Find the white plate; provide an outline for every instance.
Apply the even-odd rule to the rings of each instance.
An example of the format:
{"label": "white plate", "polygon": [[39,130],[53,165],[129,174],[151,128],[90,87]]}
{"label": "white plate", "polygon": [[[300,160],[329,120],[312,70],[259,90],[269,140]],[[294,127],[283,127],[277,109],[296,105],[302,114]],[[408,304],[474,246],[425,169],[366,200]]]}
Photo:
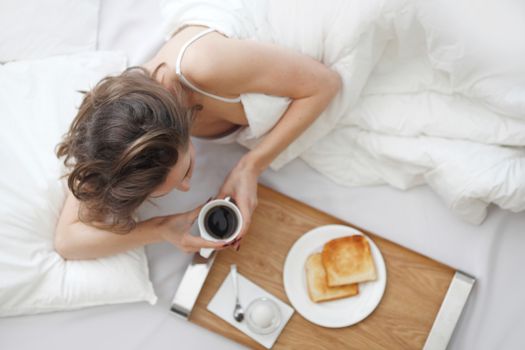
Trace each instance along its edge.
{"label": "white plate", "polygon": [[[381,253],[373,241],[361,232],[351,227],[340,225],[328,225],[316,228],[306,233],[294,243],[287,256],[284,266],[283,276],[285,292],[293,306],[304,318],[317,325],[333,328],[345,327],[358,323],[372,313],[379,303],[384,293],[386,285],[386,267]],[[359,292],[357,296],[317,303],[312,302],[308,295],[305,270],[305,263],[308,256],[316,252],[321,252],[324,244],[333,239],[357,234],[365,236],[369,242],[377,273],[377,281],[359,283]]]}

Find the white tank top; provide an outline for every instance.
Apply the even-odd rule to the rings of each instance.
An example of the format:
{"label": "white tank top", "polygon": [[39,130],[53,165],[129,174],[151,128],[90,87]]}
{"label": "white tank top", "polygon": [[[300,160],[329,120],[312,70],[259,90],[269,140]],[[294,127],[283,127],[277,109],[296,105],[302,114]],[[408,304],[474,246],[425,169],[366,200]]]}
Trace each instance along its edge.
{"label": "white tank top", "polygon": [[211,98],[219,100],[223,102],[230,103],[237,103],[241,102],[241,97],[233,98],[228,98],[220,96],[215,95],[211,93],[205,91],[192,84],[189,80],[185,78],[181,71],[181,62],[185,52],[189,45],[193,44],[192,43],[208,33],[216,31],[215,29],[211,28],[203,31],[188,40],[182,47],[179,53],[176,61],[175,70],[176,74],[181,82],[190,88],[202,94]]}

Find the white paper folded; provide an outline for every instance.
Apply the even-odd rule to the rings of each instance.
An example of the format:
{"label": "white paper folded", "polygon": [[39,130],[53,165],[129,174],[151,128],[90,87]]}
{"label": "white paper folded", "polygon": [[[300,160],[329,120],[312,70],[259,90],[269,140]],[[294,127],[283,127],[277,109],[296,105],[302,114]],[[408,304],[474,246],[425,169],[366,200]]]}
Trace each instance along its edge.
{"label": "white paper folded", "polygon": [[235,327],[268,349],[272,347],[294,312],[293,308],[244,277],[238,273],[239,296],[239,300],[245,311],[252,300],[262,297],[266,297],[276,302],[280,310],[282,318],[281,323],[277,330],[269,334],[263,335],[255,333],[248,328],[246,321],[238,322],[233,318],[233,312],[235,304],[235,295],[230,271],[217,292],[208,305],[207,309]]}

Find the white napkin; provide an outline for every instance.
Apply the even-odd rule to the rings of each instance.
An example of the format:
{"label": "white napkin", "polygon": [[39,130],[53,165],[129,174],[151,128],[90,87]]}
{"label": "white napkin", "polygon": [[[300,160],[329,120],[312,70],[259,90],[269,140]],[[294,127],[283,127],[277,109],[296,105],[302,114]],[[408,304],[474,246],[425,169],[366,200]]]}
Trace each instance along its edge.
{"label": "white napkin", "polygon": [[279,327],[272,333],[263,335],[255,333],[248,328],[246,321],[238,322],[233,318],[233,312],[235,304],[235,297],[232,280],[230,272],[225,279],[219,289],[210,302],[207,307],[208,310],[232,325],[268,349],[272,349],[271,348],[294,312],[294,309],[274,296],[238,273],[239,300],[245,311],[252,300],[261,297],[266,297],[276,302],[280,310],[282,319]]}

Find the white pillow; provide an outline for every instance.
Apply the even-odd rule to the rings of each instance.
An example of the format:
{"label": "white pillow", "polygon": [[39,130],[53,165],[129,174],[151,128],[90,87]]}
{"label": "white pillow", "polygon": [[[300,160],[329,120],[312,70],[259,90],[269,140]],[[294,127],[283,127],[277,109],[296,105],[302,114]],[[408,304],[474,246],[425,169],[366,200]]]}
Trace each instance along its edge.
{"label": "white pillow", "polygon": [[0,0],[0,62],[5,62],[15,60],[32,59],[64,54],[74,53],[96,49],[98,28],[99,0],[84,0],[80,1],[62,0]]}
{"label": "white pillow", "polygon": [[127,61],[123,55],[115,53],[94,52],[23,62],[14,62],[0,66],[0,161],[3,167],[0,183],[0,248],[0,316],[9,316],[79,308],[89,306],[105,304],[144,301],[154,304],[157,299],[148,275],[147,260],[143,248],[106,258],[82,261],[65,261],[54,250],[54,230],[66,196],[65,181],[58,180],[63,166],[54,154],[54,148],[67,129],[83,96],[76,90],[87,90],[105,75],[122,71]]}

